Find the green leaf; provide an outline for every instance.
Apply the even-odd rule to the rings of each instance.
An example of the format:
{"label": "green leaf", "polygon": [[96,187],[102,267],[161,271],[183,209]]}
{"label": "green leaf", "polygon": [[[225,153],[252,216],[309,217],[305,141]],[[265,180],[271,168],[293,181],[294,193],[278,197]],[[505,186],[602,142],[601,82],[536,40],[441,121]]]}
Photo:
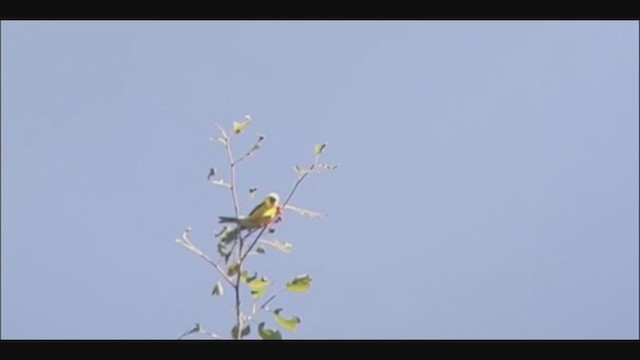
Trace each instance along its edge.
{"label": "green leaf", "polygon": [[223,243],[221,242],[217,244],[217,250],[218,254],[222,257],[227,257],[230,253],[231,252],[227,252],[226,245]]}
{"label": "green leaf", "polygon": [[319,163],[321,164],[316,164],[315,169],[318,171],[324,170],[325,171],[331,171],[335,170],[338,166],[337,164],[333,165],[325,163]]}
{"label": "green leaf", "polygon": [[240,280],[247,284],[251,291],[251,295],[255,298],[260,297],[271,283],[266,277],[257,278],[257,272],[253,272],[255,274],[249,277],[246,270],[241,273]]}
{"label": "green leaf", "polygon": [[243,121],[237,122],[234,121],[233,124],[233,130],[235,134],[239,134],[241,132],[248,126],[251,121],[251,119],[250,115],[246,115]]}
{"label": "green leaf", "polygon": [[[242,329],[241,332],[241,338],[244,337],[248,336],[250,333],[250,325],[248,325]],[[237,335],[237,331],[238,327],[237,324],[232,328],[231,332],[231,336],[234,340],[235,339]]]}
{"label": "green leaf", "polygon": [[247,271],[242,272],[240,280],[248,285],[249,289],[250,287],[251,294],[255,299],[261,296],[267,288],[271,282],[265,277],[258,278],[256,271],[250,278]]}
{"label": "green leaf", "polygon": [[268,241],[266,240],[262,241],[262,242],[271,246],[281,251],[286,253],[290,253],[293,246],[291,243],[286,242],[282,242],[278,240]]}
{"label": "green leaf", "polygon": [[311,282],[312,280],[308,274],[304,274],[295,278],[291,281],[286,283],[286,287],[288,291],[295,292],[305,292],[309,290],[311,286]]}
{"label": "green leaf", "polygon": [[309,169],[303,168],[297,165],[295,165],[294,168],[295,172],[299,175],[297,176],[302,176],[310,171]]}
{"label": "green leaf", "polygon": [[263,295],[263,294],[271,283],[267,278],[263,277],[259,279],[255,278],[247,282],[248,287],[250,288],[252,297],[257,298],[258,298]]}
{"label": "green leaf", "polygon": [[258,325],[258,332],[260,337],[265,340],[281,340],[282,336],[279,330],[275,330],[264,328],[265,324],[266,323],[262,322]]}
{"label": "green leaf", "polygon": [[224,256],[225,264],[229,262],[229,259],[231,255],[231,252],[230,252],[225,255]]}
{"label": "green leaf", "polygon": [[286,329],[290,331],[295,331],[296,326],[301,323],[301,319],[297,316],[294,316],[288,319],[280,315],[280,312],[283,310],[280,308],[273,311],[274,314],[276,322],[281,326]]}
{"label": "green leaf", "polygon": [[250,277],[245,277],[246,282],[249,283],[253,281],[257,278],[257,272],[255,272],[253,273],[255,274]]}
{"label": "green leaf", "polygon": [[240,231],[240,227],[237,227],[233,229],[224,233],[220,239],[220,242],[227,244],[231,242],[236,239]]}
{"label": "green leaf", "polygon": [[220,237],[224,235],[229,231],[229,227],[227,226],[223,226],[223,227],[219,232],[214,234],[215,239],[216,238]]}
{"label": "green leaf", "polygon": [[237,274],[240,266],[239,263],[234,263],[228,267],[227,271],[227,275],[230,277],[231,277]]}
{"label": "green leaf", "polygon": [[246,271],[243,271],[240,277],[240,280],[243,282],[247,283],[257,278],[257,272],[255,272],[253,273],[255,274],[250,277],[248,277],[248,271],[244,270]]}
{"label": "green leaf", "polygon": [[328,216],[325,214],[309,210],[301,208],[288,204],[284,206],[284,208],[298,213],[303,216],[311,218],[320,218]]}
{"label": "green leaf", "polygon": [[320,155],[326,147],[327,143],[322,143],[324,144],[316,144],[314,147],[314,151],[316,155]]}
{"label": "green leaf", "polygon": [[213,295],[217,295],[222,296],[224,292],[223,287],[221,281],[218,281],[214,286],[214,287],[211,294]]}

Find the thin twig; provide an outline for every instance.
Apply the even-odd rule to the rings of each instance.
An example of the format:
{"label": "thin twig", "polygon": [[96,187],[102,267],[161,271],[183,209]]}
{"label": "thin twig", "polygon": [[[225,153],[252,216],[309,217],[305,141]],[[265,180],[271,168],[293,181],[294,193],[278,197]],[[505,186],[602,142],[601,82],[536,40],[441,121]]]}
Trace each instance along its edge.
{"label": "thin twig", "polygon": [[281,205],[283,209],[288,203],[291,198],[295,192],[300,183],[308,176],[308,174],[312,172],[318,161],[319,157],[318,153],[315,157],[314,162],[309,168],[309,172],[305,172],[296,182],[293,188],[282,205]]}
{"label": "thin twig", "polygon": [[[234,162],[230,144],[230,139],[227,135],[223,127],[216,123],[216,125],[224,138],[224,143],[230,167],[230,189],[233,201],[235,217],[239,217],[239,204],[236,189],[236,185],[235,162]],[[239,245],[238,254],[238,271],[235,283],[233,286],[235,294],[235,301],[237,328],[236,339],[241,339],[242,323],[240,304],[240,275],[242,272],[242,262],[241,258],[242,250],[242,240],[238,234],[238,241]]]}
{"label": "thin twig", "polygon": [[263,226],[261,230],[258,234],[254,240],[248,248],[246,252],[241,256],[240,260],[241,262],[244,261],[244,260],[253,248],[255,246],[262,235],[269,226],[269,224],[268,224],[264,226]]}
{"label": "thin twig", "polygon": [[280,290],[280,291],[273,295],[267,300],[258,308],[256,310],[255,306],[253,311],[251,315],[247,318],[247,320],[252,321],[256,314],[258,314],[260,311],[265,310],[267,305],[277,297],[277,296],[286,291],[286,287]]}
{"label": "thin twig", "polygon": [[[255,229],[248,229],[248,233],[244,236],[239,239],[241,241],[244,243],[244,239],[245,240],[257,230]],[[235,243],[234,241],[230,250],[230,252],[233,252],[235,249],[236,243],[240,241],[236,241]],[[221,258],[222,260],[222,257]]]}
{"label": "thin twig", "polygon": [[189,250],[193,252],[215,268],[220,274],[230,285],[234,286],[233,281],[229,278],[221,267],[215,262],[208,257],[203,251],[198,248],[191,242],[183,238],[181,239],[176,239],[176,243],[177,242],[182,245]]}
{"label": "thin twig", "polygon": [[266,308],[267,305],[279,295],[287,290],[284,288],[277,293],[273,295],[266,301],[261,305],[258,311],[259,311]]}
{"label": "thin twig", "polygon": [[191,334],[195,332],[191,330],[193,329],[188,329],[190,330],[185,331],[182,335],[177,338],[177,340],[180,340],[186,336]]}
{"label": "thin twig", "polygon": [[214,339],[219,339],[219,336],[211,332],[207,331],[201,331],[201,333],[209,336]]}
{"label": "thin twig", "polygon": [[309,210],[301,208],[288,204],[284,206],[284,209],[293,211],[298,213],[303,216],[309,217],[310,218],[315,218],[324,217],[328,216],[325,214]]}
{"label": "thin twig", "polygon": [[283,209],[287,204],[295,192],[300,183],[306,178],[309,173],[306,173],[300,177],[296,182],[293,188],[289,194],[285,201],[285,202],[281,205]]}
{"label": "thin twig", "polygon": [[235,173],[235,165],[232,154],[230,143],[230,139],[227,135],[223,127],[216,123],[215,124],[221,132],[223,137],[226,141],[224,143],[229,162],[230,166],[230,171],[231,183],[229,187],[231,191],[234,205],[235,216],[238,217],[239,215],[239,204],[237,198],[236,190]]}
{"label": "thin twig", "polygon": [[262,135],[259,135],[258,139],[254,145],[241,157],[234,163],[238,164],[246,158],[252,155],[260,148],[259,144],[266,138]]}
{"label": "thin twig", "polygon": [[196,333],[203,334],[208,336],[214,339],[219,339],[220,337],[212,332],[206,330],[202,328],[198,325],[198,329],[196,331],[192,331],[196,329],[188,330],[179,337],[178,336],[177,340],[180,340],[189,335]]}

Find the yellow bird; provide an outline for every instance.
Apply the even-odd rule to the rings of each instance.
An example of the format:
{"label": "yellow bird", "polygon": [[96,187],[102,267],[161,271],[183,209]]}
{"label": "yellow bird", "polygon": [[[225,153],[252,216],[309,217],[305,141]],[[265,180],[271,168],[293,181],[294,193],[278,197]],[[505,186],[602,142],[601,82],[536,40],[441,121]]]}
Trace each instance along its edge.
{"label": "yellow bird", "polygon": [[279,196],[277,193],[273,192],[268,194],[266,198],[251,211],[248,216],[235,217],[221,216],[219,218],[219,223],[236,223],[241,228],[247,229],[254,228],[259,228],[265,226],[279,214],[279,206],[278,208]]}

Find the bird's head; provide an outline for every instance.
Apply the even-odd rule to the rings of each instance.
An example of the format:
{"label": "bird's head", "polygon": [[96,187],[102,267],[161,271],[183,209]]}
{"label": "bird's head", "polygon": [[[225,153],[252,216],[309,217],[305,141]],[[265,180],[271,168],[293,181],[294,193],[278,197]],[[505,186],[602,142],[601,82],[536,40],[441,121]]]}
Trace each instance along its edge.
{"label": "bird's head", "polygon": [[273,206],[277,205],[279,201],[279,196],[277,193],[273,192],[267,195],[267,201]]}

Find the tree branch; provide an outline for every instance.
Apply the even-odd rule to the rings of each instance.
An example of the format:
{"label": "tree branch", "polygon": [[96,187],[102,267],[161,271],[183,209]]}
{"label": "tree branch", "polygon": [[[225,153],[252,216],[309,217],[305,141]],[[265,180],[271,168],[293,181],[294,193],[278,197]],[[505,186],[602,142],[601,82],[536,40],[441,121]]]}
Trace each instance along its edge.
{"label": "tree branch", "polygon": [[238,217],[239,215],[239,203],[237,199],[236,187],[235,174],[235,163],[233,159],[230,143],[230,139],[224,130],[219,124],[215,123],[221,133],[223,137],[226,151],[230,166],[230,182],[229,186],[232,196],[234,206],[235,216]]}
{"label": "tree branch", "polygon": [[265,135],[259,135],[258,139],[254,145],[241,157],[234,163],[238,164],[246,158],[252,155],[256,151],[260,148],[259,144],[265,139]]}
{"label": "tree branch", "polygon": [[[230,186],[229,186],[231,193],[234,207],[235,217],[239,217],[239,204],[236,189],[236,178],[235,167],[236,163],[234,162],[230,144],[230,139],[222,127],[216,123],[216,125],[222,134],[227,155],[229,161],[230,171]],[[237,239],[238,241],[238,271],[234,285],[236,318],[237,326],[236,339],[241,339],[242,325],[240,293],[240,275],[242,272],[242,261],[241,257],[243,245],[243,242],[238,233]]]}
{"label": "tree branch", "polygon": [[251,315],[247,318],[248,321],[252,321],[256,314],[258,314],[260,311],[265,310],[267,305],[277,297],[277,296],[286,291],[286,287],[280,290],[280,291],[273,295],[267,300],[258,308],[256,309],[254,304],[254,310],[253,310]]}
{"label": "tree branch", "polygon": [[196,324],[196,327],[192,329],[186,331],[176,340],[180,340],[189,335],[196,333],[203,334],[208,336],[214,339],[219,339],[219,336],[217,335],[212,332],[208,331],[203,328],[198,324]]}
{"label": "tree branch", "polygon": [[266,301],[262,304],[258,310],[259,311],[265,309],[267,305],[279,295],[287,290],[284,288],[277,293],[273,295]]}
{"label": "tree branch", "polygon": [[269,224],[268,224],[264,226],[263,226],[261,230],[253,241],[248,248],[245,253],[241,256],[240,261],[243,262],[244,260],[253,248],[255,246],[262,235],[269,226]]}
{"label": "tree branch", "polygon": [[313,164],[309,167],[309,171],[304,173],[301,177],[299,177],[291,191],[282,205],[281,205],[283,209],[288,203],[300,184],[308,175],[308,174],[312,172],[316,165],[319,159],[319,154],[316,154]]}
{"label": "tree branch", "polygon": [[[240,207],[238,201],[238,196],[236,193],[236,170],[235,163],[233,160],[233,155],[231,151],[231,146],[229,137],[222,126],[221,127],[217,122],[216,125],[221,132],[224,139],[224,147],[227,153],[227,157],[229,160],[229,167],[231,174],[231,183],[229,189],[231,192],[231,197],[233,201],[233,209],[237,218],[240,213]],[[242,239],[240,239],[240,234],[238,233],[238,271],[235,283],[233,287],[236,299],[236,322],[238,326],[238,330],[236,333],[236,339],[241,339],[242,335],[242,318],[240,310],[240,275],[242,272],[242,262],[239,257],[242,253]]]}
{"label": "tree branch", "polygon": [[216,263],[209,258],[206,254],[187,239],[186,239],[183,234],[183,238],[176,239],[176,243],[177,242],[200,257],[215,268],[220,274],[231,286],[235,286],[233,282],[226,274],[222,268]]}

